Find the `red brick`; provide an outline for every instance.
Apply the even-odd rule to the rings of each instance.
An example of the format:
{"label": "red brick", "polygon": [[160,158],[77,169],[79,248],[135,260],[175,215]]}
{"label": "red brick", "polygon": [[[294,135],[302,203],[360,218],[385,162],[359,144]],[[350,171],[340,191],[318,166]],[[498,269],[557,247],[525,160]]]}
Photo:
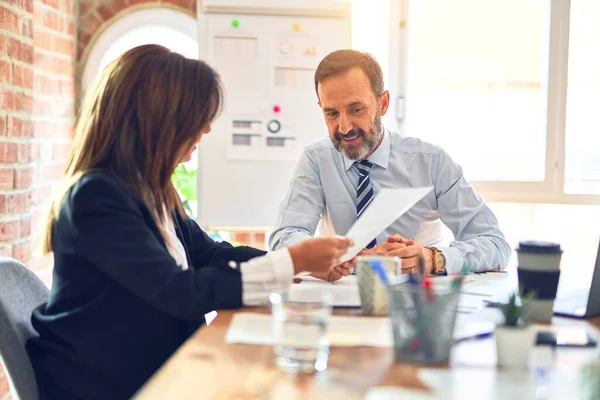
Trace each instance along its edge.
{"label": "red brick", "polygon": [[65,32],[66,22],[64,17],[57,14],[51,11],[46,11],[44,14],[43,26],[52,30],[59,32]]}
{"label": "red brick", "polygon": [[13,258],[14,258],[26,264],[31,255],[31,241],[29,240],[22,241],[24,242],[17,243],[13,245]]}
{"label": "red brick", "polygon": [[33,89],[33,69],[28,67],[24,67],[19,65],[15,65],[14,68],[13,85],[28,89]]}
{"label": "red brick", "polygon": [[13,111],[21,111],[23,107],[22,93],[11,91],[6,90],[3,94],[3,99],[1,108]]}
{"label": "red brick", "polygon": [[80,2],[79,7],[79,11],[80,17],[85,17],[91,10],[95,8],[96,4],[95,1],[91,0],[84,0]]}
{"label": "red brick", "polygon": [[64,164],[57,164],[55,165],[45,165],[40,167],[40,180],[44,181],[49,180],[56,181],[63,177]]}
{"label": "red brick", "polygon": [[9,84],[11,83],[11,63],[7,61],[0,60],[0,83],[4,83]]}
{"label": "red brick", "polygon": [[26,43],[10,37],[8,45],[8,56],[19,60],[28,63],[33,63],[33,45]]}
{"label": "red brick", "polygon": [[87,45],[90,41],[91,39],[91,35],[83,31],[79,31],[78,33],[77,42],[81,44]]}
{"label": "red brick", "polygon": [[17,162],[18,156],[18,147],[16,143],[4,143],[0,142],[0,163],[13,163]]}
{"label": "red brick", "polygon": [[99,15],[104,21],[108,21],[113,17],[115,13],[110,4],[106,3],[98,7],[96,11]]}
{"label": "red brick", "polygon": [[31,231],[31,216],[26,216],[21,218],[21,233],[23,237],[28,236],[30,235]]}
{"label": "red brick", "polygon": [[115,12],[115,14],[129,7],[130,5],[129,0],[112,0],[111,3],[112,3],[112,7]]}
{"label": "red brick", "polygon": [[65,60],[64,58],[42,53],[36,52],[35,55],[34,65],[41,70],[51,73],[59,75],[67,76],[71,78],[74,76],[75,67],[73,59]]}
{"label": "red brick", "polygon": [[27,167],[25,168],[20,168],[15,170],[14,185],[15,189],[21,189],[25,188],[30,187],[33,181],[34,171],[34,167]]}
{"label": "red brick", "polygon": [[6,135],[6,119],[4,116],[0,116],[0,136],[2,136]]}
{"label": "red brick", "polygon": [[103,22],[101,18],[96,15],[95,13],[92,13],[82,18],[80,27],[81,26],[82,30],[90,34],[92,34],[101,26]]}
{"label": "red brick", "polygon": [[57,10],[59,9],[60,4],[59,0],[43,0],[43,3]]}
{"label": "red brick", "polygon": [[71,21],[69,21],[67,27],[67,34],[70,36],[74,36],[76,31],[76,27],[75,22]]}
{"label": "red brick", "polygon": [[7,41],[6,36],[0,34],[0,54],[6,54],[7,52]]}
{"label": "red brick", "polygon": [[6,30],[12,32],[17,32],[19,28],[19,19],[17,14],[9,9],[4,7],[0,7],[0,30]]}
{"label": "red brick", "polygon": [[[33,111],[34,115],[39,116],[44,116],[50,114],[52,109],[51,103],[49,101],[45,101],[38,99],[35,100]],[[34,136],[39,136],[35,133],[35,129],[34,132]]]}
{"label": "red brick", "polygon": [[44,14],[43,7],[35,7],[33,11],[33,21],[34,25],[39,26],[43,26],[44,20]]}
{"label": "red brick", "polygon": [[34,9],[34,7],[33,0],[23,0],[23,4],[25,9],[28,13],[32,13]]}
{"label": "red brick", "polygon": [[[37,75],[36,77],[35,92],[50,95],[56,95],[60,93],[59,88],[59,82],[55,79],[40,75]],[[41,102],[38,100],[36,104]]]}
{"label": "red brick", "polygon": [[67,39],[59,37],[54,37],[53,42],[53,51],[72,57],[74,56],[75,52],[75,44],[74,39]]}
{"label": "red brick", "polygon": [[[31,191],[23,193],[6,195],[6,213],[13,214],[22,213],[26,211],[31,207],[32,201],[32,195]],[[19,225],[20,228],[20,222]]]}
{"label": "red brick", "polygon": [[31,150],[32,144],[28,143],[24,143],[26,144],[19,144],[18,149],[18,162],[22,163],[31,161],[35,161],[38,159],[32,159],[31,156]]}
{"label": "red brick", "polygon": [[31,18],[21,19],[21,34],[25,37],[29,38],[33,38],[33,21]]}
{"label": "red brick", "polygon": [[36,48],[40,48],[46,50],[51,50],[53,49],[52,42],[52,36],[44,32],[38,32],[34,35],[33,40],[34,44]]}
{"label": "red brick", "polygon": [[4,190],[8,189],[12,189],[14,186],[14,169],[10,168],[0,168],[0,189]]}
{"label": "red brick", "polygon": [[9,241],[18,239],[20,236],[20,220],[16,220],[2,221],[0,223],[0,241]]}
{"label": "red brick", "polygon": [[77,1],[75,0],[63,0],[63,4],[62,11],[70,15],[72,15],[74,16],[76,11],[75,9],[75,5],[74,1]]}
{"label": "red brick", "polygon": [[31,137],[33,134],[33,123],[29,120],[25,120],[15,117],[8,116],[7,133],[8,136],[17,137]]}

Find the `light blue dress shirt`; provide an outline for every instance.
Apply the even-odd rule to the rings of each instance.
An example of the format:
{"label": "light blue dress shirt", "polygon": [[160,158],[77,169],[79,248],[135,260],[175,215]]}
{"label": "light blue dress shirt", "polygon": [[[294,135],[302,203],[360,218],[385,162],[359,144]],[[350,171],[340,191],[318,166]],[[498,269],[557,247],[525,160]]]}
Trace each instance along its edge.
{"label": "light blue dress shirt", "polygon": [[[384,242],[389,235],[398,234],[424,245],[438,247],[447,258],[448,273],[459,273],[464,264],[472,266],[476,272],[507,267],[511,250],[499,228],[497,218],[463,176],[462,169],[441,148],[412,137],[407,137],[385,130],[381,144],[368,159],[374,164],[369,173],[375,196],[381,188],[401,188],[433,186],[433,190],[398,219],[377,238],[377,243]],[[273,250],[290,246],[315,235],[318,226],[323,233],[345,235],[356,220],[356,197],[359,174],[354,161],[344,157],[342,153],[335,149],[328,136],[307,146],[298,163],[289,189],[280,207],[275,229],[269,239],[269,246]],[[452,231],[455,239],[449,243],[444,242],[444,225]]]}

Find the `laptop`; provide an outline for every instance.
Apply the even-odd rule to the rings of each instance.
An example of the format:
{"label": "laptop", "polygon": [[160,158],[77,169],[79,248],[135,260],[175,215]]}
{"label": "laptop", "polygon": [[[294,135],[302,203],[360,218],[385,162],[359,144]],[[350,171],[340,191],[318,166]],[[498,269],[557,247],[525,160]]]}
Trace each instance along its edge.
{"label": "laptop", "polygon": [[554,314],[558,316],[577,318],[590,318],[600,315],[600,243],[599,243],[593,275],[590,287],[576,291],[566,292],[560,290],[560,285],[554,304]]}

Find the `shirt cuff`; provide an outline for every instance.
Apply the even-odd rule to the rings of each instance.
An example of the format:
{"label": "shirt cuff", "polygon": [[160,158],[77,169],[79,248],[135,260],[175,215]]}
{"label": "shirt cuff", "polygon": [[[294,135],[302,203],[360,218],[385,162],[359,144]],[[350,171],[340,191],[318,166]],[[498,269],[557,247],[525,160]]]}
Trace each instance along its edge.
{"label": "shirt cuff", "polygon": [[244,305],[258,305],[265,304],[270,293],[277,291],[286,291],[293,282],[294,269],[292,259],[287,248],[282,250],[274,251],[241,264],[240,269],[242,276],[242,300]]}
{"label": "shirt cuff", "polygon": [[446,259],[446,270],[449,275],[454,274],[460,274],[462,270],[464,261],[463,255],[461,253],[459,249],[452,247],[440,247],[439,249],[444,255]]}

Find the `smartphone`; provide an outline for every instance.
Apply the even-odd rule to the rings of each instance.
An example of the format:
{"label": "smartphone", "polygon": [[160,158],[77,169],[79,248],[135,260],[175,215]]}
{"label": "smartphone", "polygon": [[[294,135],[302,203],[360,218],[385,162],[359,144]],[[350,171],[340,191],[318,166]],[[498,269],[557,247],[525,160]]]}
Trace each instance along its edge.
{"label": "smartphone", "polygon": [[536,345],[548,345],[560,347],[595,347],[597,343],[596,339],[589,334],[586,329],[571,329],[559,329],[555,331],[544,331],[538,332],[537,336]]}

